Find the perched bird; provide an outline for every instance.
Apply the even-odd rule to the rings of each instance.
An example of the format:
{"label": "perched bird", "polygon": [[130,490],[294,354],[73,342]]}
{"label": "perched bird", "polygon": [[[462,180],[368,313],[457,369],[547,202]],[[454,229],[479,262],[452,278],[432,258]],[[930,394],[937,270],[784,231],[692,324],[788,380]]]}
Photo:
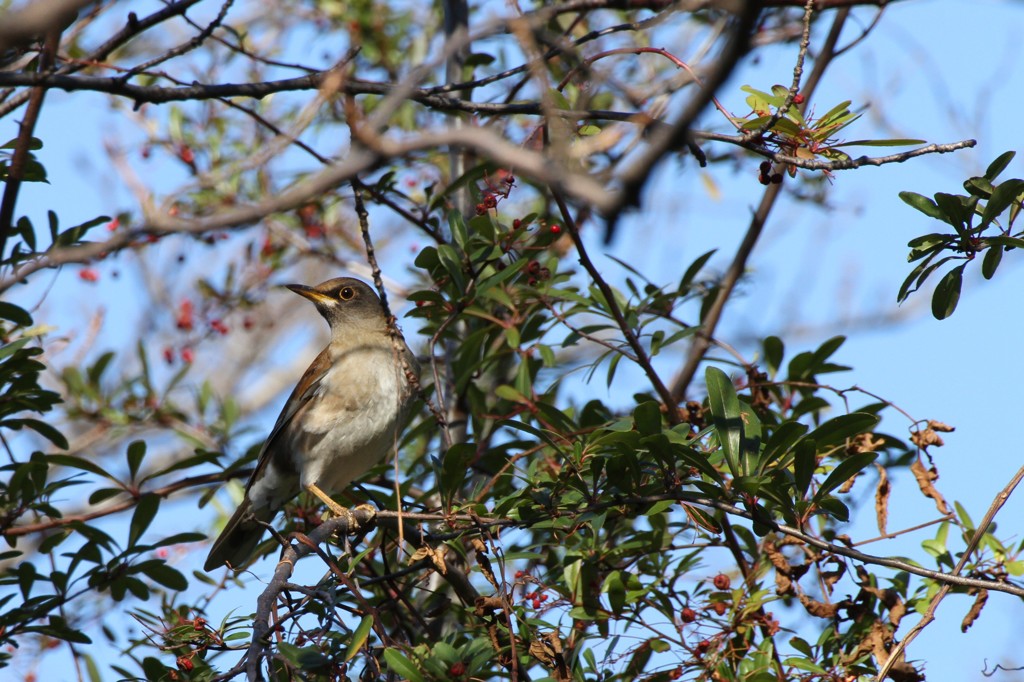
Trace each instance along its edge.
{"label": "perched bird", "polygon": [[204,567],[208,571],[225,564],[237,569],[247,562],[264,534],[265,526],[284,505],[303,490],[311,492],[339,516],[346,512],[328,494],[340,491],[384,457],[396,443],[415,395],[403,365],[418,376],[419,364],[401,337],[397,345],[391,336],[382,303],[372,288],[360,280],[342,277],[329,280],[316,286],[286,285],[292,291],[310,300],[330,325],[331,341],[305,372],[288,399],[258,457],[257,465],[246,486],[244,499],[214,543]]}

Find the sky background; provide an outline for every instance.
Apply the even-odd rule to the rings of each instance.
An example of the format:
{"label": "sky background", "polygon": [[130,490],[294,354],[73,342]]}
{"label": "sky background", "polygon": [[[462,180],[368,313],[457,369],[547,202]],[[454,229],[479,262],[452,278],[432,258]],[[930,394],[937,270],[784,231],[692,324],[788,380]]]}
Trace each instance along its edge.
{"label": "sky background", "polygon": [[[1024,3],[1006,1],[914,0],[892,4],[868,41],[834,63],[814,98],[819,113],[848,98],[866,113],[847,133],[850,138],[912,137],[943,143],[974,137],[979,143],[973,150],[837,174],[824,209],[785,200],[774,210],[739,300],[729,310],[718,334],[750,357],[757,352],[751,339],[784,332],[789,357],[839,333],[850,337],[834,359],[856,370],[828,378],[837,387],[859,386],[893,401],[916,418],[941,420],[956,427],[943,448],[932,449],[941,477],[937,484],[949,502],[960,501],[976,522],[1024,460],[1016,435],[1024,376],[1019,348],[1024,336],[1020,253],[1008,252],[993,282],[980,279],[980,261],[969,267],[960,304],[952,319],[938,322],[929,314],[931,284],[897,311],[895,295],[911,267],[906,261],[907,241],[939,226],[900,201],[898,191],[961,193],[961,183],[1005,150],[1022,150],[1019,119],[1024,97],[1019,27],[1024,24]],[[724,269],[757,201],[756,160],[743,172],[715,168],[699,183],[696,165],[686,160],[661,167],[647,193],[648,212],[623,224],[609,252],[627,261],[646,263],[645,274],[662,283],[671,283],[694,258],[713,247],[721,248],[710,268]],[[25,187],[19,208],[43,225],[47,208],[56,207],[65,226],[133,207],[133,199],[105,164],[104,140],[133,138],[137,132],[109,127],[114,120],[103,97],[50,92],[37,133],[47,144],[41,157],[49,172],[51,185]],[[978,680],[995,665],[1024,667],[1024,649],[1020,645],[1021,602],[1005,594],[992,594],[983,616],[966,635],[959,624],[970,603],[966,597],[947,597],[935,621],[910,647],[909,658],[923,661],[930,680]],[[129,286],[105,282],[90,291],[73,268],[66,268],[52,283],[76,292],[46,320],[59,327],[66,314],[66,332],[81,322],[79,293],[93,293],[107,308],[113,324],[131,325],[135,301]],[[764,52],[756,65],[747,64],[719,96],[733,112],[745,112],[741,84],[763,89],[789,81],[795,47]],[[909,474],[895,479],[889,524],[890,532],[935,518],[934,505],[922,498]],[[934,528],[861,548],[871,553],[922,556],[920,542],[933,536]],[[1024,500],[1019,492],[997,516],[1001,537],[1019,544],[1024,526]],[[877,536],[870,510],[849,531],[857,539]],[[872,10],[857,9],[841,44],[871,20]],[[56,680],[72,676],[66,660],[49,663]],[[1017,158],[1000,177],[1024,177],[1024,158]],[[0,138],[15,136],[15,115],[0,123]],[[905,425],[890,415],[884,431],[905,435]],[[668,377],[680,358],[665,356],[658,365]],[[1020,672],[997,672],[992,680],[1021,680]],[[606,270],[613,279],[623,274],[608,260]],[[195,529],[208,530],[208,519],[196,518]],[[606,250],[594,234],[591,251]],[[710,112],[704,124],[722,127]],[[879,325],[880,314],[898,318]],[[181,178],[156,178],[168,186]],[[822,23],[815,37],[819,42],[827,27]],[[718,187],[719,198],[708,192],[708,184]],[[899,637],[911,626],[905,619]]]}

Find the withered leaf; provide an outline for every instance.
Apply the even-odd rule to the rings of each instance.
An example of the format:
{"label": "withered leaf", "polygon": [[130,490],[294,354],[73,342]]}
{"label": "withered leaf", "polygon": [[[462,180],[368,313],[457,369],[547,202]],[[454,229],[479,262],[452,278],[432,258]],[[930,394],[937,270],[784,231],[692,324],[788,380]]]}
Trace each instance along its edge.
{"label": "withered leaf", "polygon": [[919,457],[911,464],[910,468],[915,477],[921,491],[925,496],[933,499],[940,514],[949,515],[951,512],[944,498],[933,485],[933,482],[939,478],[936,468],[926,469]]}
{"label": "withered leaf", "polygon": [[965,634],[969,628],[973,625],[979,616],[987,601],[989,594],[988,590],[979,590],[971,607],[961,623],[961,629]]}
{"label": "withered leaf", "polygon": [[887,535],[888,503],[891,490],[891,486],[887,476],[887,472],[885,468],[877,464],[874,464],[879,474],[879,480],[876,488],[875,501],[875,507],[877,524],[880,535]]}

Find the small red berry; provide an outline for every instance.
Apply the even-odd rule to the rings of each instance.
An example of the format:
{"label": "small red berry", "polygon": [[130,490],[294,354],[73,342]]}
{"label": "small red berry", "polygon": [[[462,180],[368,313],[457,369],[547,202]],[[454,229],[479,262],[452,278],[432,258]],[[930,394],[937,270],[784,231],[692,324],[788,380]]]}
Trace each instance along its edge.
{"label": "small red berry", "polygon": [[697,617],[696,613],[691,607],[686,607],[681,611],[680,616],[681,620],[685,623],[691,623],[695,621]]}
{"label": "small red berry", "polygon": [[79,277],[83,280],[89,282],[95,282],[99,280],[99,275],[98,271],[92,268],[85,268],[79,271]]}
{"label": "small red berry", "polygon": [[713,582],[716,589],[721,590],[728,590],[731,585],[731,581],[729,576],[720,573],[714,577]]}
{"label": "small red berry", "polygon": [[176,320],[176,324],[179,329],[187,331],[193,329],[193,305],[191,301],[185,298],[180,305]]}
{"label": "small red berry", "polygon": [[170,347],[165,347],[163,350],[163,358],[167,364],[171,364],[174,362],[175,356],[174,350]]}
{"label": "small red berry", "polygon": [[106,227],[108,231],[115,231],[120,225],[120,221],[119,217],[116,217],[108,223]]}
{"label": "small red berry", "polygon": [[185,347],[181,352],[181,358],[185,363],[190,364],[194,361],[194,351],[189,347]]}
{"label": "small red berry", "polygon": [[461,661],[457,661],[450,666],[449,670],[449,674],[453,677],[458,677],[464,675],[466,671],[466,665]]}
{"label": "small red berry", "polygon": [[521,220],[517,218],[513,220],[512,225],[513,229],[519,229],[521,226]]}
{"label": "small red berry", "polygon": [[793,98],[793,103],[798,105],[804,103],[805,99],[803,95],[799,93],[797,93]]}
{"label": "small red berry", "polygon": [[532,608],[537,609],[539,609],[541,605],[541,600],[537,598],[536,598],[532,600]]}
{"label": "small red berry", "polygon": [[724,615],[727,609],[726,603],[722,602],[716,602],[712,604],[712,609],[717,615],[721,616]]}
{"label": "small red berry", "polygon": [[555,224],[550,227],[550,232],[554,234],[560,234],[562,229],[560,225],[556,224]]}
{"label": "small red berry", "polygon": [[209,322],[212,329],[213,329],[222,335],[226,335],[229,331],[229,328],[219,319],[214,319]]}

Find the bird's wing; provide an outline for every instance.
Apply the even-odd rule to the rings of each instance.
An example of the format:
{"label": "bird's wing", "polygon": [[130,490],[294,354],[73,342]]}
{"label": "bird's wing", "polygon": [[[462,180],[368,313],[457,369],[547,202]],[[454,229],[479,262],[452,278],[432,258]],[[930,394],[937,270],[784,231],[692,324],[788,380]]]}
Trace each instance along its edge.
{"label": "bird's wing", "polygon": [[261,478],[272,456],[276,439],[291,421],[309,402],[318,390],[321,382],[331,365],[329,349],[325,348],[314,360],[300,379],[287,400],[270,434],[263,445],[257,459],[257,465],[246,486],[246,493],[255,482]]}

